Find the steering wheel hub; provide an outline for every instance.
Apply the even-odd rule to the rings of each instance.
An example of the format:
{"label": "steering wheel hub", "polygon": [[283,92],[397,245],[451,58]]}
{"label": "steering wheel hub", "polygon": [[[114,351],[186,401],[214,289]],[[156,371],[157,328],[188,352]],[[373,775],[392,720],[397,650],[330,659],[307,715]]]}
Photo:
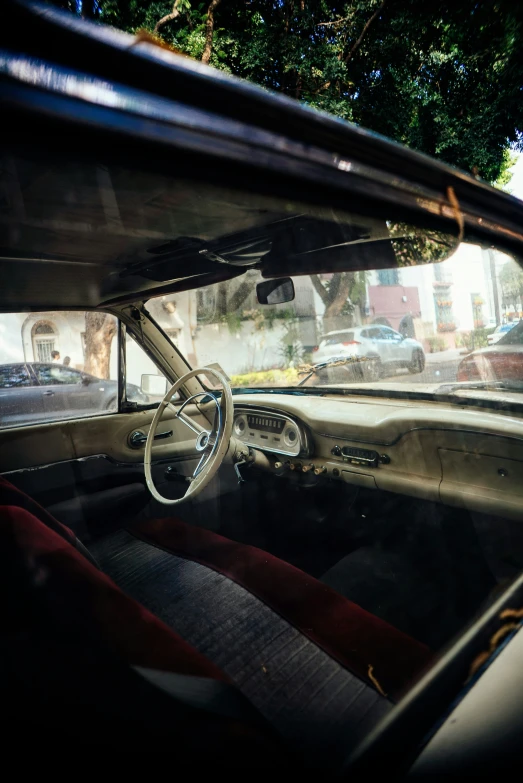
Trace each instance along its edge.
{"label": "steering wheel hub", "polygon": [[207,431],[203,431],[197,436],[195,446],[197,451],[202,452],[209,446],[211,438],[211,432]]}

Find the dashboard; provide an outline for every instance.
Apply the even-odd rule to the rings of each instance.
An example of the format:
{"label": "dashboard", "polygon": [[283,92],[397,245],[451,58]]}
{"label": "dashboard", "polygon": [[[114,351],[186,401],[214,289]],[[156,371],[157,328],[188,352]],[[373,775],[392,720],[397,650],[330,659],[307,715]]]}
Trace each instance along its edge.
{"label": "dashboard", "polygon": [[256,394],[256,407],[252,403],[252,395],[235,395],[234,435],[240,440],[254,449],[265,453],[264,467],[278,475],[293,475],[292,480],[307,483],[332,480],[369,488],[390,491],[478,511],[523,520],[523,416],[438,402],[392,400],[372,397],[355,397],[278,395],[276,408],[274,394]]}

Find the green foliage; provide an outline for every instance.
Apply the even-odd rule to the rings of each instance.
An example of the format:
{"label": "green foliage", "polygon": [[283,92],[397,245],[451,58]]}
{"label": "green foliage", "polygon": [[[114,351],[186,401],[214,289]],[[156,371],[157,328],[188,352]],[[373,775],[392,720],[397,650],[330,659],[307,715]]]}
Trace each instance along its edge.
{"label": "green foliage", "polygon": [[[405,224],[393,224],[388,227],[392,238],[392,244],[398,266],[409,266],[445,260],[451,256],[458,246],[458,240],[450,235],[439,232],[414,228]],[[458,229],[456,223],[456,234]]]}
{"label": "green foliage", "polygon": [[470,331],[457,333],[455,337],[456,347],[464,347],[470,350],[474,350],[488,346],[488,342],[487,337],[495,331],[495,327],[490,328],[480,328]]}
{"label": "green foliage", "polygon": [[284,365],[284,368],[293,368],[300,364],[302,360],[303,351],[301,346],[297,341],[292,343],[282,343],[278,351]]}
{"label": "green foliage", "polygon": [[507,262],[502,268],[499,277],[499,283],[501,290],[502,303],[505,308],[515,309],[519,309],[519,305],[523,300],[523,271],[515,262]]}
{"label": "green foliage", "polygon": [[283,362],[285,368],[292,368],[301,363],[303,356],[303,349],[299,337],[299,323],[295,318],[284,321],[284,334],[280,341],[278,352]]}
{"label": "green foliage", "polygon": [[[523,105],[521,100],[523,4],[512,0],[455,0],[452,4],[422,3],[417,0],[355,0],[339,3],[322,0],[253,0],[247,3],[222,1],[215,10],[211,64],[380,133],[506,187],[510,168],[510,144],[514,150],[522,149]],[[173,3],[160,0],[100,0],[100,20],[131,32],[143,27],[152,31],[159,20],[173,11]],[[159,33],[165,40],[197,59],[202,56],[208,4],[180,0],[177,7],[180,15],[161,26]],[[73,9],[75,5],[67,0],[54,0],[55,4]]]}
{"label": "green foliage", "polygon": [[493,184],[497,187],[510,193],[511,191],[509,186],[513,176],[512,167],[517,163],[518,155],[512,150],[507,148],[504,152],[502,165],[498,176]]}
{"label": "green foliage", "polygon": [[427,338],[430,353],[433,353],[441,351],[446,350],[447,344],[445,338],[436,335]]}
{"label": "green foliage", "polygon": [[258,387],[265,386],[269,387],[280,386],[295,386],[299,380],[298,370],[294,368],[289,368],[285,369],[277,369],[245,373],[231,376],[231,387]]}
{"label": "green foliage", "polygon": [[241,331],[242,319],[238,313],[234,312],[226,312],[223,317],[222,315],[223,321],[227,325],[229,332],[233,335],[237,334]]}

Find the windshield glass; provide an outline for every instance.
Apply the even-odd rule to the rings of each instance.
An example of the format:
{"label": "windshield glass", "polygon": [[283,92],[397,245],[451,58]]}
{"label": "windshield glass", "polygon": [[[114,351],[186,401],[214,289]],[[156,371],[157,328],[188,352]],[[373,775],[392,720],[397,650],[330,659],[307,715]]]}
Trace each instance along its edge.
{"label": "windshield glass", "polygon": [[230,378],[233,388],[315,387],[351,389],[358,388],[473,396],[484,399],[506,397],[520,401],[523,387],[523,324],[523,272],[509,255],[464,243],[444,262],[388,267],[375,270],[293,276],[295,296],[292,301],[271,305],[258,304],[255,286],[264,279],[255,269],[231,280],[149,301],[149,310],[193,367],[218,363]]}

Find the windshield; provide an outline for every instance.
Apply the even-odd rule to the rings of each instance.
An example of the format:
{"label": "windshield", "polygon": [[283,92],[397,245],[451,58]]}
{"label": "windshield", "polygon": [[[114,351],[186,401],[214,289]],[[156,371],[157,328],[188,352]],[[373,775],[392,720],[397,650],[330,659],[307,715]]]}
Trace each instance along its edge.
{"label": "windshield", "polygon": [[520,400],[523,377],[523,308],[523,272],[508,255],[463,243],[450,258],[442,262],[365,271],[294,276],[295,299],[276,305],[260,305],[256,297],[256,285],[262,281],[261,273],[253,269],[231,280],[149,301],[150,311],[192,366],[221,365],[235,389],[260,389],[288,387],[355,388],[451,394],[499,398],[500,392]]}

